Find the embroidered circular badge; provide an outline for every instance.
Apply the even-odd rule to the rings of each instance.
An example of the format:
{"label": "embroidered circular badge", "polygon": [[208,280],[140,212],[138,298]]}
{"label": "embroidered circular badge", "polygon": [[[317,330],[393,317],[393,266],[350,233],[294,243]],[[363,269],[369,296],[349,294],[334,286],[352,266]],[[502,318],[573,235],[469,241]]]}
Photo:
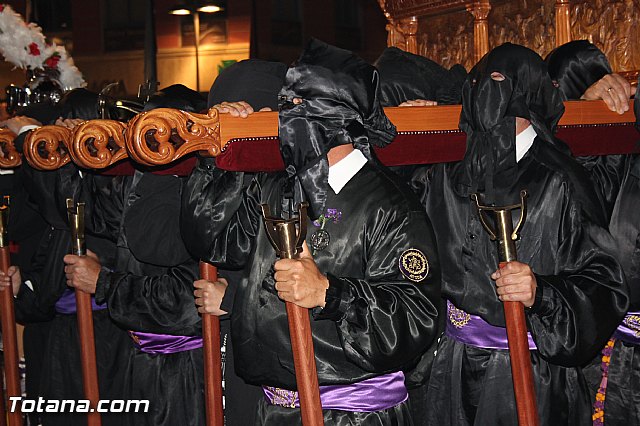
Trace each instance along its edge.
{"label": "embroidered circular badge", "polygon": [[406,250],[401,254],[399,261],[399,268],[403,276],[412,281],[419,282],[423,280],[427,277],[429,270],[429,264],[427,258],[420,250],[413,248]]}
{"label": "embroidered circular badge", "polygon": [[330,235],[325,229],[320,229],[313,232],[311,236],[311,247],[314,252],[321,251],[328,247],[330,240]]}

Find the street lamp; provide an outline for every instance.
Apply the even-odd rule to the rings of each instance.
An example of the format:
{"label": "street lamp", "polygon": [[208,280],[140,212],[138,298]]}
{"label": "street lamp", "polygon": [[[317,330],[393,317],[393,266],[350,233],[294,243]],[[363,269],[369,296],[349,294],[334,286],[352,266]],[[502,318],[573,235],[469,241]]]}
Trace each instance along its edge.
{"label": "street lamp", "polygon": [[192,15],[194,28],[195,48],[196,72],[196,90],[200,93],[199,64],[199,53],[200,31],[200,24],[199,13],[216,13],[222,11],[222,7],[212,2],[201,3],[197,1],[193,1],[186,4],[182,4],[174,7],[169,10],[169,14],[181,16]]}

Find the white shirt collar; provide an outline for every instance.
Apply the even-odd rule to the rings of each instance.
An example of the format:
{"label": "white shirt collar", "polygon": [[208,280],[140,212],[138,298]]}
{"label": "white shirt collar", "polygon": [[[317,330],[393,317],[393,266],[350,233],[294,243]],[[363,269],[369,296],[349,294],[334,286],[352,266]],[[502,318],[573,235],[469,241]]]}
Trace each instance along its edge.
{"label": "white shirt collar", "polygon": [[516,136],[515,146],[516,150],[516,161],[519,162],[529,150],[533,144],[534,140],[537,135],[532,125],[529,125],[526,129]]}
{"label": "white shirt collar", "polygon": [[328,183],[335,193],[338,194],[343,188],[360,170],[367,162],[366,158],[359,149],[355,149],[338,162],[335,164],[329,167]]}

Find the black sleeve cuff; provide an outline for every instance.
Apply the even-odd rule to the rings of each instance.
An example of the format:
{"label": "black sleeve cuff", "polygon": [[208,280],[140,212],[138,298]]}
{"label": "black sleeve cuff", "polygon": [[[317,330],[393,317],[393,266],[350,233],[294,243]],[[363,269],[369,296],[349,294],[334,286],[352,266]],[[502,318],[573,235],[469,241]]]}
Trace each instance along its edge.
{"label": "black sleeve cuff", "polygon": [[220,316],[220,320],[225,319],[230,316],[233,307],[237,285],[235,284],[229,283],[226,289],[223,297],[221,301],[220,309],[228,313],[227,314]]}
{"label": "black sleeve cuff", "polygon": [[349,283],[330,274],[326,274],[329,281],[329,287],[326,292],[325,301],[325,307],[321,309],[318,308],[314,309],[313,315],[315,320],[328,320],[339,321],[344,318],[352,300]]}
{"label": "black sleeve cuff", "polygon": [[553,305],[553,303],[551,299],[553,295],[553,291],[546,280],[544,276],[536,275],[536,292],[534,302],[532,306],[525,311],[528,313],[532,313],[540,315],[544,315],[549,312],[550,312]]}
{"label": "black sleeve cuff", "polygon": [[113,272],[109,268],[102,266],[96,284],[96,288],[94,297],[96,304],[101,305],[107,302],[111,286]]}

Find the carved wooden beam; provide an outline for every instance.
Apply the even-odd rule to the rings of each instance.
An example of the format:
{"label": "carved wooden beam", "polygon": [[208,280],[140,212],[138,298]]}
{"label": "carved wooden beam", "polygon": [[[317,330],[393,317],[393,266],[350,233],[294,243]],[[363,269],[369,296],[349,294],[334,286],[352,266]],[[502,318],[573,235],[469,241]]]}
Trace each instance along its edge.
{"label": "carved wooden beam", "polygon": [[[187,113],[175,110],[170,110],[173,117],[170,124],[165,121],[168,113],[157,113],[145,118],[145,126],[130,125],[127,132],[127,144],[131,157],[145,165],[157,165],[168,164],[189,153],[199,151],[205,155],[216,156],[223,152],[229,144],[236,140],[252,141],[276,138],[278,134],[278,112],[263,112],[255,113],[246,118],[237,118],[226,115],[222,115],[214,121],[216,127],[204,135],[202,131],[189,133],[184,128],[181,133],[183,141],[178,150],[170,142],[164,142],[168,147],[160,149],[158,143],[143,135],[163,133],[163,139],[167,139],[167,129],[171,128],[177,132],[178,126],[195,118],[206,119],[204,115]],[[395,107],[385,108],[385,113],[396,126],[399,134],[407,135],[429,133],[444,133],[458,130],[461,106],[451,106],[419,107]],[[635,122],[633,107],[625,113],[620,115],[610,111],[603,101],[565,101],[566,110],[560,122],[562,126],[597,125],[611,125]],[[164,154],[158,154],[161,149]]]}
{"label": "carved wooden beam", "polygon": [[72,133],[70,129],[60,126],[50,125],[41,127],[30,132],[26,137],[23,149],[24,156],[29,164],[36,169],[45,170],[55,170],[67,164],[70,160],[69,150],[67,144],[71,141]]}
{"label": "carved wooden beam", "polygon": [[556,47],[560,46],[571,41],[571,29],[570,6],[570,0],[556,0],[555,9],[555,23],[556,39],[555,43]]}
{"label": "carved wooden beam", "polygon": [[[125,147],[133,161],[150,166],[166,165],[190,153],[199,152],[207,157],[220,155],[232,142],[240,140],[246,143],[256,140],[261,141],[278,138],[278,112],[257,112],[244,119],[219,114],[214,109],[205,114],[195,114],[172,109],[159,109],[139,114],[126,127]],[[33,131],[25,142],[25,154],[30,164],[38,169],[51,170],[60,167],[70,161],[69,151],[73,152],[73,160],[82,167],[100,169],[113,164],[124,156],[120,137],[124,125],[106,120],[95,120],[84,124],[73,135],[68,129],[57,126],[46,126]],[[424,134],[457,132],[461,106],[447,106],[400,108],[385,108],[386,113],[401,135],[407,136]],[[560,126],[601,126],[635,122],[633,108],[621,115],[609,111],[603,101],[565,101],[566,110],[560,122]],[[109,129],[93,129],[105,126]]]}
{"label": "carved wooden beam", "polygon": [[76,127],[73,131],[71,143],[69,145],[73,162],[82,167],[92,169],[103,169],[112,165],[119,161],[128,157],[125,141],[126,124],[115,120],[109,120],[99,119],[85,122]]}
{"label": "carved wooden beam", "polygon": [[20,165],[22,161],[21,158],[14,145],[14,140],[16,136],[10,129],[0,129],[0,168],[5,169],[14,168]]}
{"label": "carved wooden beam", "polygon": [[126,145],[130,156],[134,161],[151,166],[168,164],[191,152],[204,151],[206,155],[215,156],[221,152],[220,137],[220,127],[218,111],[212,107],[207,114],[196,114],[168,108],[160,108],[139,114],[132,119],[127,126]]}
{"label": "carved wooden beam", "polygon": [[489,52],[489,35],[488,22],[487,20],[491,7],[489,0],[476,0],[467,5],[467,11],[473,15],[474,19],[474,63],[477,63],[485,54]]}

